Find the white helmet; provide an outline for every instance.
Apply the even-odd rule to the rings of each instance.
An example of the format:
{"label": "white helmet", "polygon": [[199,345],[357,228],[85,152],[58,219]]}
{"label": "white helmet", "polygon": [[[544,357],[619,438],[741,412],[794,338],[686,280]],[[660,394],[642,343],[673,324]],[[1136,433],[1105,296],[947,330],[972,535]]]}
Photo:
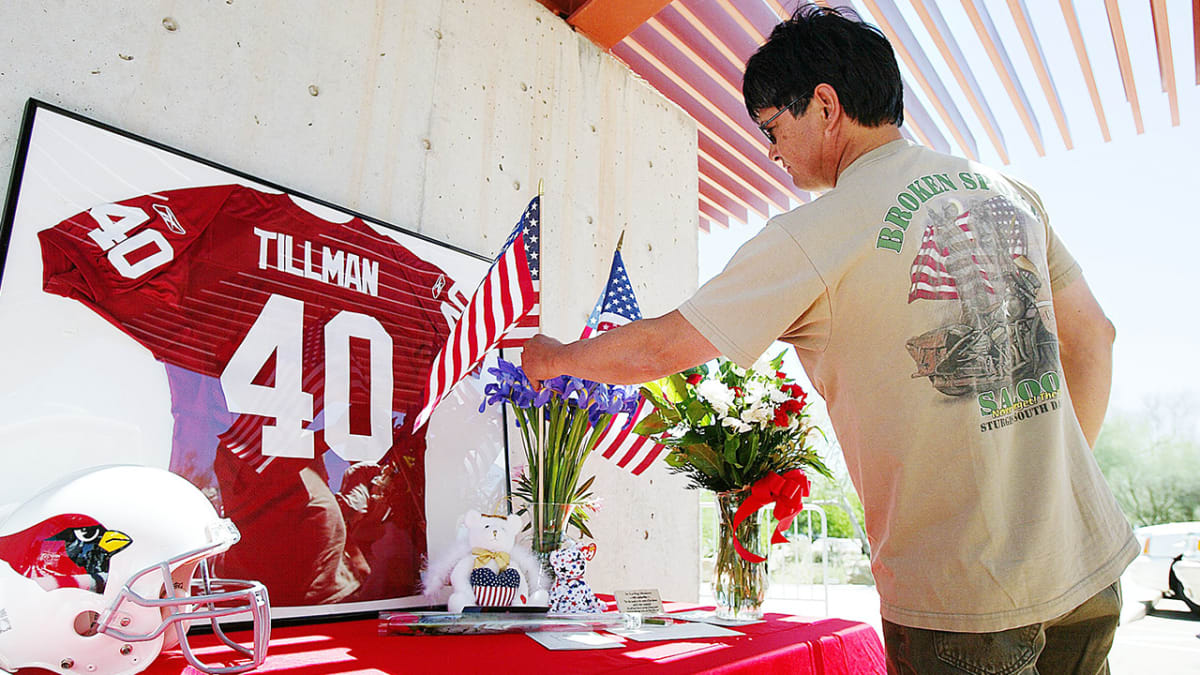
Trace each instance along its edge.
{"label": "white helmet", "polygon": [[[267,589],[259,582],[208,579],[206,559],[229,549],[241,537],[231,521],[219,517],[209,500],[191,483],[170,471],[142,466],[108,466],[88,469],[63,478],[0,519],[0,668],[8,671],[35,666],[65,675],[130,675],[146,669],[163,649],[179,644],[188,663],[205,673],[235,673],[258,667],[266,656],[270,625]],[[233,665],[215,666],[198,662],[187,640],[189,621],[208,620],[215,634],[236,653]],[[216,619],[233,615],[253,621],[253,647],[244,647],[227,638]]]}

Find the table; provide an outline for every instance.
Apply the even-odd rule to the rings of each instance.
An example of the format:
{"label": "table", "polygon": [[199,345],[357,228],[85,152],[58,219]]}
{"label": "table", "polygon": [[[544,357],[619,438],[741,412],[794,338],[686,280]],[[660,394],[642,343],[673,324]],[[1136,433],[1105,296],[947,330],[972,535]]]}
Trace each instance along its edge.
{"label": "table", "polygon": [[[379,636],[374,618],[273,628],[267,660],[255,673],[286,673],[300,675],[329,675],[333,673],[437,673],[445,675],[464,673],[577,673],[583,675],[611,673],[712,673],[853,675],[886,672],[884,652],[876,630],[868,624],[835,618],[804,618],[780,614],[766,614],[766,622],[736,627],[742,636],[667,642],[626,642],[623,648],[582,651],[549,651],[524,634],[424,636]],[[145,672],[149,675],[196,675],[177,648],[163,653]],[[197,635],[190,642],[200,659],[206,661],[217,651],[210,647],[218,642],[210,635]],[[686,603],[666,603],[667,612],[712,608]],[[250,639],[248,631],[229,634],[236,640]]]}

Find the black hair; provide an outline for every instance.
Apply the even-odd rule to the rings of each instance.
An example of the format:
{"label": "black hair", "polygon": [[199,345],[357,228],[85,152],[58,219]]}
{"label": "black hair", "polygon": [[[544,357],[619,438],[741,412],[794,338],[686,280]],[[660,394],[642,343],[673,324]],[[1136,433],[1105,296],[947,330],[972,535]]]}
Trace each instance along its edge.
{"label": "black hair", "polygon": [[743,94],[747,111],[753,119],[764,108],[790,106],[792,115],[801,114],[807,107],[818,84],[827,83],[834,88],[848,117],[864,126],[875,127],[890,123],[900,125],[903,121],[903,89],[899,70],[893,49],[879,29],[865,22],[850,8],[832,8],[806,3],[798,7],[790,18],[777,25],[766,42],[747,61],[743,82]]}

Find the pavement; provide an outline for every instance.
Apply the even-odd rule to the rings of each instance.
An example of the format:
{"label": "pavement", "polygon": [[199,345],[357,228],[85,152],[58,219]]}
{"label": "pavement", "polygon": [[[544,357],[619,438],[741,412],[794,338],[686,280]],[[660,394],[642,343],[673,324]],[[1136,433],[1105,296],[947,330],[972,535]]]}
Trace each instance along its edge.
{"label": "pavement", "polygon": [[[1114,675],[1200,675],[1200,615],[1192,614],[1181,601],[1162,599],[1160,594],[1149,591],[1126,580],[1123,584],[1124,603],[1120,623],[1109,658],[1110,672]],[[831,616],[862,622],[873,626],[882,638],[879,598],[873,586],[843,584],[827,586],[774,584],[770,587],[763,611],[817,618]],[[701,590],[701,602],[711,603],[712,599]]]}

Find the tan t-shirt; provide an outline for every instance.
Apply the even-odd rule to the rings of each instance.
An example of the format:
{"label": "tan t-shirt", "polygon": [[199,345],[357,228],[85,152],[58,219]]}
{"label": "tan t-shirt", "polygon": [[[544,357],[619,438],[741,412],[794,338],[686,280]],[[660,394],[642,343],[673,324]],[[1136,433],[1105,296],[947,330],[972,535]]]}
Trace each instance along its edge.
{"label": "tan t-shirt", "polygon": [[1116,580],[1138,551],[1132,532],[1099,471],[1075,417],[1058,356],[1051,292],[1080,277],[1079,268],[1050,228],[1038,196],[1028,188],[981,165],[898,140],[863,155],[842,173],[837,187],[808,204],[774,218],[734,255],[726,268],[679,308],[684,317],[728,357],[747,368],[777,339],[793,345],[813,385],[825,401],[850,474],[864,505],[874,573],[885,619],[901,625],[940,630],[978,632],[1002,630],[1050,619],[1071,610]]}

